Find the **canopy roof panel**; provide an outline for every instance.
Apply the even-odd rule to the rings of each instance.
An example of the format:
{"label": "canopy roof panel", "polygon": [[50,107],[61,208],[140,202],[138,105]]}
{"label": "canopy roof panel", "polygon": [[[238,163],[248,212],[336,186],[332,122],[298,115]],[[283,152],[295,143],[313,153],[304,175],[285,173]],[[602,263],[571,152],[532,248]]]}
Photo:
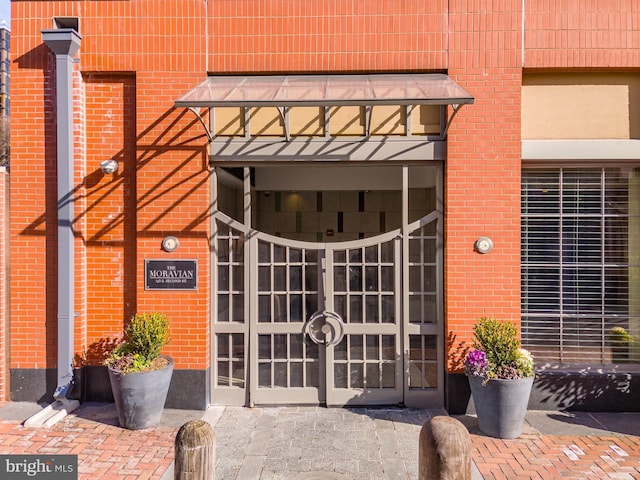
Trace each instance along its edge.
{"label": "canopy roof panel", "polygon": [[445,74],[406,74],[332,75],[241,76],[211,76],[175,101],[176,107],[245,107],[268,106],[285,107],[289,106],[406,105],[458,105],[474,103],[474,97]]}

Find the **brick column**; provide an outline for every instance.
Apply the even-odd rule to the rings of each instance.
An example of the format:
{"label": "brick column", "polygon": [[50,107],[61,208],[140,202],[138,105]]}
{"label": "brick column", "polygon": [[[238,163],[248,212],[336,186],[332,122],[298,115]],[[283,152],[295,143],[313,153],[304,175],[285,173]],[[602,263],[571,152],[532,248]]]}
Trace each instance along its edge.
{"label": "brick column", "polygon": [[[520,188],[521,166],[521,14],[522,2],[518,0],[493,1],[489,0],[451,0],[450,5],[449,74],[476,97],[476,104],[464,107],[455,120],[449,134],[445,176],[445,245],[445,306],[446,332],[455,332],[456,336],[449,346],[449,371],[456,371],[460,366],[457,360],[463,352],[459,344],[471,337],[472,327],[480,316],[494,316],[501,319],[520,320]],[[483,255],[474,251],[474,241],[481,236],[489,236],[496,245],[491,252]]]}

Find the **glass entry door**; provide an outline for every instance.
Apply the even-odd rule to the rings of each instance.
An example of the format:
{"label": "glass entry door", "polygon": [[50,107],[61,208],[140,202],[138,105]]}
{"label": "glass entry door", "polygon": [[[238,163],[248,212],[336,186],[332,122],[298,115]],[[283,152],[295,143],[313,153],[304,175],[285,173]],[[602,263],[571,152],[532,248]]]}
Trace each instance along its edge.
{"label": "glass entry door", "polygon": [[330,405],[397,404],[403,401],[399,288],[401,275],[395,267],[400,261],[400,242],[396,235],[388,235],[369,240],[336,244],[307,244],[259,234],[256,246],[258,271],[254,287],[257,294],[257,316],[250,326],[252,366],[257,364],[257,371],[251,382],[251,399],[257,404],[300,403],[318,403]]}
{"label": "glass entry door", "polygon": [[[215,169],[213,181],[214,214],[212,220],[212,404],[248,405],[255,404],[398,405],[433,408],[444,406],[444,342],[442,276],[442,171],[439,165],[415,167],[368,168],[338,167],[310,170],[305,167],[280,169]],[[294,191],[292,187],[305,182],[305,189]]]}

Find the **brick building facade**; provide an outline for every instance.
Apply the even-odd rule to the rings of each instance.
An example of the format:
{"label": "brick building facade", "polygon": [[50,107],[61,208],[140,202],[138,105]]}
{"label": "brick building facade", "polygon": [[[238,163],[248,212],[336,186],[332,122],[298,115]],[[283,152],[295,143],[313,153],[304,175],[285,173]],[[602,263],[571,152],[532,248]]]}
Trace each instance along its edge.
{"label": "brick building facade", "polygon": [[[640,161],[640,7],[634,2],[529,0],[383,1],[322,2],[262,0],[136,0],[125,2],[24,1],[12,3],[12,89],[11,270],[9,387],[4,395],[16,400],[48,398],[60,384],[59,281],[57,164],[59,139],[56,57],[44,42],[42,30],[76,31],[81,45],[72,62],[72,103],[73,201],[72,314],[74,390],[82,399],[109,399],[106,374],[99,364],[133,313],[163,310],[172,320],[173,340],[165,352],[176,358],[176,370],[167,405],[204,409],[209,403],[396,403],[464,409],[469,393],[458,363],[477,318],[488,315],[522,322],[524,343],[543,363],[570,369],[613,364],[606,330],[617,324],[640,334],[640,311],[632,299],[639,262],[633,194]],[[598,189],[608,198],[609,177],[624,187],[624,218],[615,238],[607,236],[607,207],[600,216],[604,233],[596,242],[602,252],[621,248],[616,261],[600,260],[600,311],[571,311],[570,284],[581,306],[597,302],[583,282],[591,261],[535,257],[538,235],[528,214],[554,217],[553,211],[529,211],[541,171],[560,191],[573,174],[604,179]],[[417,99],[397,93],[385,103],[379,99],[343,103],[337,96],[296,104],[235,103],[211,93],[195,116],[180,99],[207,78],[262,80],[273,77],[366,75],[407,78],[436,75],[469,93],[467,105],[455,96],[424,94]],[[296,337],[315,310],[326,311],[330,305],[344,319],[345,341],[320,354]],[[197,288],[168,290],[149,288],[147,260],[178,260],[197,265]],[[325,156],[322,146],[310,153],[295,142],[355,141],[372,152]],[[544,380],[537,383],[541,407],[585,402]],[[566,219],[548,245],[552,251],[570,243]],[[365,277],[375,268],[376,287],[353,286],[353,270]],[[283,146],[264,146],[264,156],[248,153],[253,145],[274,136]],[[325,267],[333,279],[320,288],[308,276]],[[486,255],[473,248],[479,237],[490,237],[495,247]],[[350,256],[370,247],[381,255],[370,262]],[[280,306],[289,311],[290,331],[277,325]],[[116,174],[103,174],[101,162],[112,159],[119,163]],[[398,237],[389,260],[382,253],[396,228]],[[177,237],[180,247],[171,252],[161,246],[166,237]],[[630,372],[638,354],[631,347],[625,358]],[[569,353],[594,348],[588,362]],[[416,156],[408,155],[397,141],[411,141]],[[541,300],[559,292],[558,302],[540,307]],[[609,311],[606,301],[613,288],[617,304]],[[291,286],[299,267],[305,285]],[[298,191],[305,192],[294,208],[287,205]],[[340,269],[348,271],[343,291],[338,281]],[[553,294],[536,289],[557,282]],[[300,319],[291,306],[301,300]],[[417,258],[408,251],[421,241]],[[324,293],[325,304],[309,305]]]}

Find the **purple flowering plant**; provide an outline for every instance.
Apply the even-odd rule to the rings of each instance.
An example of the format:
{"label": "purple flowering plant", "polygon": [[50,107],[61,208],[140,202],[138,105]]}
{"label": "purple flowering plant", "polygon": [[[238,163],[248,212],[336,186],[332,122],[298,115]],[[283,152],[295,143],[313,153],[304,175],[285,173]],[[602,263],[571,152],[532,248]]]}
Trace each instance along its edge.
{"label": "purple flowering plant", "polygon": [[474,336],[473,349],[467,353],[464,362],[464,371],[466,375],[476,377],[484,377],[484,384],[491,379],[516,379],[535,376],[533,356],[526,350],[521,347],[517,327],[513,322],[503,321],[488,317],[482,317],[473,328]]}
{"label": "purple flowering plant", "polygon": [[470,351],[467,355],[465,359],[464,366],[464,370],[466,375],[471,376],[486,377],[487,375],[488,362],[486,354],[481,350],[474,349]]}

